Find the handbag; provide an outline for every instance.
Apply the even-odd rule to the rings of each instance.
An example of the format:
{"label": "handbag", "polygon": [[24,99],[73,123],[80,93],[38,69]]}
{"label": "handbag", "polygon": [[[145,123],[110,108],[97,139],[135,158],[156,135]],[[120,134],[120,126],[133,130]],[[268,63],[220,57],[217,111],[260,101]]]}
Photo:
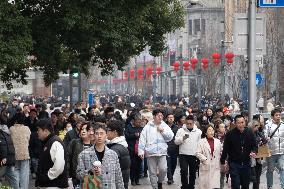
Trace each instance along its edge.
{"label": "handbag", "polygon": [[264,158],[269,157],[271,156],[271,152],[269,147],[268,144],[265,144],[260,146],[259,145],[257,154],[256,158]]}
{"label": "handbag", "polygon": [[82,187],[82,189],[102,189],[102,177],[97,175],[93,175],[87,174],[89,175],[84,176]]}

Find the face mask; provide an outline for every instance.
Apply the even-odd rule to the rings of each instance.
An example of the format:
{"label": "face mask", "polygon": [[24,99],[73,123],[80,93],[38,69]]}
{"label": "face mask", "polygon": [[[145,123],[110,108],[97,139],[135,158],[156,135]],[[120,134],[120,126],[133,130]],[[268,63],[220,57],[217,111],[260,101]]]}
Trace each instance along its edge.
{"label": "face mask", "polygon": [[224,120],[224,123],[227,127],[230,123],[228,120]]}
{"label": "face mask", "polygon": [[68,131],[72,130],[72,127],[68,127],[67,130]]}

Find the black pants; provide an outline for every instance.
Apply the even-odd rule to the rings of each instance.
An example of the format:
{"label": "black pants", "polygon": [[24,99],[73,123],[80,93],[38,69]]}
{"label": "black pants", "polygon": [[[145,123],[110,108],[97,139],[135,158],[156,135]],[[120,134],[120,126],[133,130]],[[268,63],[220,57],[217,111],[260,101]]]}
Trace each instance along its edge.
{"label": "black pants", "polygon": [[139,181],[140,174],[141,162],[142,162],[141,158],[137,155],[133,153],[134,154],[130,154],[131,161],[130,172],[130,178],[131,182],[138,181]]}
{"label": "black pants", "polygon": [[[194,189],[195,187],[196,174],[197,170],[198,164],[197,158],[194,156],[188,155],[184,155],[180,154],[179,156],[181,172],[181,182],[182,184],[181,189]],[[188,172],[189,174],[189,179],[188,176]]]}
{"label": "black pants", "polygon": [[261,164],[257,162],[256,161],[256,166],[254,167],[255,171],[255,181],[253,183],[253,189],[259,189],[260,179],[261,174],[262,170],[262,164]]}
{"label": "black pants", "polygon": [[168,180],[173,180],[173,176],[177,165],[177,154],[175,153],[168,153],[167,160],[167,176]]}
{"label": "black pants", "polygon": [[242,189],[249,189],[250,177],[251,168],[250,165],[244,165],[236,163],[230,162],[229,165],[231,181],[231,188],[234,189],[240,189],[240,185]]}

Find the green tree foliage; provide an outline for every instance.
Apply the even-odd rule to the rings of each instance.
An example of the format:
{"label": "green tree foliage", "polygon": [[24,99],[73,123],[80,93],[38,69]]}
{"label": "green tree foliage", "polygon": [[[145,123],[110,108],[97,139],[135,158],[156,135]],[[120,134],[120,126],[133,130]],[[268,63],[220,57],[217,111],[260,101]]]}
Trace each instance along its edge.
{"label": "green tree foliage", "polygon": [[[22,0],[17,3],[22,15],[26,20],[26,26],[31,23],[30,28],[33,41],[33,46],[32,51],[26,44],[26,49],[37,58],[31,64],[37,68],[43,70],[46,85],[58,78],[58,72],[66,72],[70,69],[75,68],[88,75],[91,71],[89,69],[91,65],[98,65],[102,70],[102,75],[111,74],[115,64],[121,71],[128,61],[129,58],[139,54],[146,46],[150,46],[150,53],[154,56],[161,54],[165,47],[165,34],[183,26],[184,11],[182,6],[178,0],[73,0]],[[16,31],[22,34],[24,31]],[[29,34],[29,30],[25,32]],[[19,48],[24,48],[24,45]]]}
{"label": "green tree foliage", "polygon": [[27,58],[29,53],[32,49],[32,41],[30,23],[30,19],[22,15],[19,8],[17,4],[16,5],[10,4],[6,1],[1,0],[0,3],[0,79],[6,84],[8,88],[12,87],[11,81],[15,80],[24,84],[26,84],[26,71],[29,67]]}

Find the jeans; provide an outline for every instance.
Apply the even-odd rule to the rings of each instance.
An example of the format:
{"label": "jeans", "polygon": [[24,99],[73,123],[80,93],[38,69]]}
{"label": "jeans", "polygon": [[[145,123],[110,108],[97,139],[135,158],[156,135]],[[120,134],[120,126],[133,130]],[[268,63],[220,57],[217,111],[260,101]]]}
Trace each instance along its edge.
{"label": "jeans", "polygon": [[40,160],[37,158],[31,158],[31,162],[30,160],[31,166],[31,173],[37,173],[38,161]]}
{"label": "jeans", "polygon": [[[158,187],[158,183],[162,183],[167,173],[167,165],[166,156],[150,156],[152,157],[148,157],[147,159],[149,174],[151,184],[153,188],[153,189],[157,189]],[[159,173],[158,172],[158,177],[157,174],[157,169]]]}
{"label": "jeans", "polygon": [[231,188],[234,189],[240,189],[240,185],[242,189],[249,189],[250,177],[251,167],[248,163],[247,165],[243,164],[236,163],[230,162],[229,165],[231,180]]}
{"label": "jeans", "polygon": [[[180,162],[180,166],[181,170],[180,169],[181,177],[181,182],[182,184],[181,189],[194,189],[195,187],[196,174],[198,166],[198,162],[196,157],[194,156],[188,155],[184,155],[180,154],[179,157]],[[188,172],[189,174],[189,179],[188,176]]]}
{"label": "jeans", "polygon": [[30,161],[28,160],[17,160],[16,163],[15,171],[16,171],[18,177],[18,181],[19,183],[20,189],[28,189],[29,187],[29,175],[30,165]]}
{"label": "jeans", "polygon": [[173,176],[177,165],[177,154],[173,153],[169,153],[167,157],[167,167],[168,165],[167,172],[167,177],[169,181],[172,180],[173,180]]}
{"label": "jeans", "polygon": [[[19,189],[19,185],[17,173],[15,171],[15,167],[13,166],[6,166],[4,171],[4,175],[7,179],[10,185],[13,189]],[[1,187],[1,182],[0,185]]]}
{"label": "jeans", "polygon": [[267,171],[266,175],[267,181],[267,187],[272,187],[273,185],[273,172],[276,166],[279,171],[280,176],[280,180],[281,188],[284,188],[284,154],[282,155],[272,155],[272,156],[267,158]]}

